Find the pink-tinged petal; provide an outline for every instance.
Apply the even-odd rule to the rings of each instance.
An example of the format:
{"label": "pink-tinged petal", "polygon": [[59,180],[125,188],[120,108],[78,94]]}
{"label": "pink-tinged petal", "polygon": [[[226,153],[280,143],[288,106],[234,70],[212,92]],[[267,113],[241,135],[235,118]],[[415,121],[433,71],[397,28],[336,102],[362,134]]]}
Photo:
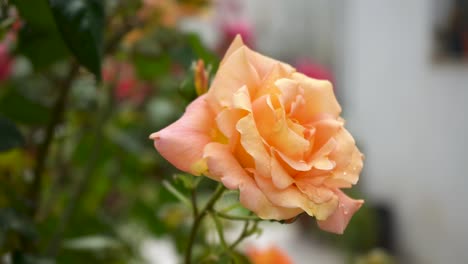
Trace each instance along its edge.
{"label": "pink-tinged petal", "polygon": [[188,106],[183,116],[173,124],[155,133],[151,134],[150,139],[154,140],[154,145],[161,155],[177,168],[183,171],[197,175],[203,173],[200,169],[204,164],[200,163],[205,145],[212,141],[210,134],[213,128],[214,122],[214,115],[209,108],[204,96],[199,97]]}
{"label": "pink-tinged petal", "polygon": [[312,79],[302,74],[298,73],[293,73],[292,78],[300,83],[300,87],[304,89],[304,98],[305,102],[302,106],[297,108],[294,113],[294,118],[298,120],[301,123],[308,123],[314,116],[318,114],[325,113],[332,115],[334,117],[338,117],[339,113],[341,112],[341,108],[336,99],[333,90],[332,84],[328,81]]}
{"label": "pink-tinged petal", "polygon": [[280,207],[291,208],[300,208],[304,211],[310,216],[314,216],[318,219],[323,220],[328,218],[332,214],[335,209],[337,205],[337,199],[332,199],[326,202],[321,204],[317,204],[310,200],[295,186],[291,186],[285,189],[281,190],[275,187],[271,181],[272,180],[256,175],[255,174],[255,179],[259,187],[265,195],[270,202],[275,205]]}
{"label": "pink-tinged petal", "polygon": [[244,170],[230,151],[229,146],[217,143],[210,143],[205,147],[204,156],[206,158],[210,174],[221,179],[222,183],[228,188],[234,190],[239,189],[240,193],[240,201],[243,206],[252,211],[258,216],[263,219],[273,219],[277,220],[290,219],[303,211],[299,209],[283,208],[275,206],[270,202],[260,190],[250,175]]}
{"label": "pink-tinged petal", "polygon": [[233,94],[245,85],[251,91],[255,91],[260,83],[260,79],[254,67],[249,62],[246,55],[246,48],[244,45],[232,53],[220,67],[214,79],[208,92],[209,100],[210,104],[213,109],[219,110],[225,107],[231,107]]}
{"label": "pink-tinged petal", "polygon": [[240,140],[242,146],[249,155],[254,158],[255,164],[255,168],[258,173],[264,177],[271,177],[270,156],[265,147],[261,136],[258,131],[252,114],[248,114],[238,122],[236,126],[237,130],[241,135]]}
{"label": "pink-tinged petal", "polygon": [[321,221],[318,221],[318,226],[323,230],[339,234],[343,234],[343,233],[347,226],[351,218],[356,211],[361,207],[364,202],[363,200],[356,200],[352,199],[345,194],[340,190],[336,190],[336,194],[339,200],[339,204],[337,208],[334,213],[325,220]]}

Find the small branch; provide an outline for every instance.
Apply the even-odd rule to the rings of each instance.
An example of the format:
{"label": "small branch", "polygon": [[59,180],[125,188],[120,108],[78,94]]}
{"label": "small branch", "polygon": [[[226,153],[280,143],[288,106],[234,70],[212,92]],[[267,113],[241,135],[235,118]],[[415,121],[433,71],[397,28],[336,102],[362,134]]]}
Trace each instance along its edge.
{"label": "small branch", "polygon": [[189,207],[193,207],[192,203],[180,192],[169,182],[165,180],[163,180],[162,183],[163,186],[181,202]]}
{"label": "small branch", "polygon": [[256,230],[259,222],[257,221],[254,222],[251,228],[249,228],[250,221],[246,221],[244,225],[243,229],[237,240],[232,243],[229,247],[231,250],[233,249],[246,238],[255,233]]}
{"label": "small branch", "polygon": [[191,190],[191,202],[193,213],[194,219],[198,214],[198,206],[196,196],[196,190],[195,188]]}
{"label": "small branch", "polygon": [[236,203],[234,204],[229,206],[218,211],[219,212],[226,213],[233,210],[238,208],[242,208],[242,205],[240,203]]}
{"label": "small branch", "polygon": [[236,247],[244,238],[245,234],[247,233],[250,222],[245,220],[243,228],[240,235],[239,236],[230,246],[231,249]]}
{"label": "small branch", "polygon": [[185,263],[187,264],[191,264],[192,262],[192,251],[193,245],[195,241],[196,235],[200,225],[203,219],[206,215],[213,207],[217,200],[221,197],[223,193],[226,189],[225,188],[222,184],[219,184],[216,190],[208,202],[203,208],[197,216],[195,217],[191,231],[188,242],[185,257]]}
{"label": "small branch", "polygon": [[57,126],[63,117],[68,96],[72,83],[78,72],[79,66],[77,63],[73,63],[69,72],[60,85],[61,87],[58,97],[52,110],[52,116],[46,130],[44,141],[39,146],[37,154],[37,162],[34,171],[34,176],[29,195],[31,205],[30,216],[35,217],[40,205],[42,182],[42,175],[45,168],[45,164],[56,129]]}
{"label": "small branch", "polygon": [[220,220],[217,216],[215,212],[212,210],[209,211],[210,215],[212,218],[215,224],[216,229],[220,240],[221,246],[223,247],[223,251],[227,252],[229,256],[231,256],[234,260],[236,257],[232,250],[234,248],[232,248],[227,244],[225,239],[224,234],[223,226]]}
{"label": "small branch", "polygon": [[216,229],[220,240],[220,242],[224,250],[229,251],[230,251],[228,246],[227,245],[224,235],[223,227],[222,224],[219,219],[213,211],[210,211],[209,213],[215,224]]}
{"label": "small branch", "polygon": [[231,215],[220,212],[215,212],[215,214],[219,217],[230,220],[245,221],[262,221],[262,219],[255,216],[241,216]]}

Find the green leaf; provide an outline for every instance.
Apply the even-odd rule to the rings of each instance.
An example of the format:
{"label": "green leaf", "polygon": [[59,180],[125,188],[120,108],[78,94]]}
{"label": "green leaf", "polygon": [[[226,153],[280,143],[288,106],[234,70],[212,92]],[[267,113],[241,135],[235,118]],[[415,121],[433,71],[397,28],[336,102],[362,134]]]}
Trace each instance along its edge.
{"label": "green leaf", "polygon": [[[5,234],[9,232],[13,232],[22,236],[26,238],[33,239],[37,236],[37,231],[33,223],[26,216],[21,214],[14,209],[10,208],[2,208],[0,211],[0,233]],[[0,244],[0,248],[4,245]]]}
{"label": "green leaf", "polygon": [[10,0],[15,5],[18,10],[20,14],[22,19],[23,19],[28,23],[34,25],[39,28],[43,29],[48,28],[55,27],[52,15],[50,9],[48,5],[47,0],[33,0],[35,1],[27,0]]}
{"label": "green leaf", "polygon": [[8,119],[1,116],[0,117],[0,152],[6,151],[14,148],[23,146],[24,144],[24,139],[22,135],[13,122]]}
{"label": "green leaf", "polygon": [[148,80],[152,80],[157,77],[167,75],[170,69],[171,64],[170,57],[166,54],[159,56],[149,56],[146,54],[136,54],[134,57],[134,64],[137,73],[139,77]]}
{"label": "green leaf", "polygon": [[104,24],[104,12],[103,1],[99,0],[48,0],[57,26],[65,42],[80,64],[81,64],[94,74],[99,80],[101,77],[101,66],[102,48]]}
{"label": "green leaf", "polygon": [[10,89],[4,96],[0,98],[0,113],[9,118],[17,122],[26,124],[39,125],[47,123],[49,119],[50,113],[49,109],[42,105],[24,96],[15,89]]}
{"label": "green leaf", "polygon": [[21,18],[25,21],[25,25],[20,29],[17,51],[30,59],[36,70],[38,70],[48,66],[55,62],[68,56],[69,52],[57,29],[50,9],[46,0],[36,0],[32,1],[28,0],[12,0],[12,2],[17,8],[20,14]]}
{"label": "green leaf", "polygon": [[38,70],[46,67],[68,56],[69,52],[63,41],[55,28],[43,28],[35,26],[31,24],[28,24],[20,30],[19,35],[18,52],[23,54],[30,59],[35,69]]}

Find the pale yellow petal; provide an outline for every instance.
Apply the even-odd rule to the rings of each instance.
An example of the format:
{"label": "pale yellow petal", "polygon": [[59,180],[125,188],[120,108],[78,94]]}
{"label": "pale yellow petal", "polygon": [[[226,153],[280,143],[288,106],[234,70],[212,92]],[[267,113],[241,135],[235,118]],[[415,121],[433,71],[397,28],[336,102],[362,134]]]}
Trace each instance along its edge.
{"label": "pale yellow petal", "polygon": [[259,174],[265,177],[271,177],[270,156],[265,147],[261,136],[258,131],[252,114],[248,114],[238,122],[236,126],[237,130],[240,134],[240,140],[241,144],[247,153],[252,156],[255,162],[255,168]]}

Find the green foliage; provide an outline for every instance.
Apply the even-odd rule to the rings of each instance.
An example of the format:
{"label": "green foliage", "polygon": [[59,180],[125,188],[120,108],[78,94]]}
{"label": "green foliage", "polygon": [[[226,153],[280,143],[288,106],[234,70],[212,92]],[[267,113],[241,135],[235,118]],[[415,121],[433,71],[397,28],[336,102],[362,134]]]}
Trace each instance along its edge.
{"label": "green foliage", "polygon": [[[170,237],[181,256],[187,250],[190,240],[193,245],[193,260],[199,263],[248,263],[248,259],[234,248],[245,238],[259,233],[258,218],[239,206],[237,193],[217,189],[217,182],[181,173],[157,154],[148,136],[177,119],[196,96],[192,63],[201,58],[214,74],[221,59],[205,46],[198,35],[159,25],[148,28],[152,24],[140,18],[141,1],[112,0],[10,0],[18,11],[22,24],[17,33],[17,42],[12,44],[14,59],[32,67],[20,74],[16,72],[0,85],[0,256],[5,254],[16,263],[142,263],[141,243],[148,238]],[[360,228],[348,230],[344,240],[354,249],[361,250],[352,244],[371,224],[368,217],[356,215]],[[242,221],[245,225],[233,242],[224,238],[224,230],[233,221]],[[207,233],[214,230],[222,244],[207,239]],[[142,35],[133,42],[129,42],[126,37],[136,32]],[[194,216],[200,223],[191,237]],[[93,73],[97,78],[80,70],[77,63]],[[190,1],[190,6],[195,6],[207,1]],[[16,29],[8,27],[3,33],[14,33]]]}
{"label": "green foliage", "polygon": [[3,152],[9,150],[13,148],[20,147],[24,145],[24,139],[21,133],[18,129],[13,122],[4,117],[0,116],[0,152]]}
{"label": "green foliage", "polygon": [[50,109],[46,107],[40,103],[33,100],[24,95],[16,88],[12,87],[12,88],[7,90],[7,91],[4,95],[0,97],[0,113],[9,118],[17,122],[25,124],[36,125],[46,124],[50,117]]}
{"label": "green foliage", "polygon": [[12,0],[26,24],[21,29],[19,33],[18,49],[18,53],[27,56],[38,71],[64,58],[68,55],[68,50],[63,41],[58,31],[50,9],[46,0],[37,0],[33,1],[25,0]]}
{"label": "green foliage", "polygon": [[101,61],[103,45],[104,15],[104,11],[103,2],[99,0],[48,0],[55,20],[64,40],[69,48],[73,53],[78,61],[90,71],[99,79],[101,78]]}

